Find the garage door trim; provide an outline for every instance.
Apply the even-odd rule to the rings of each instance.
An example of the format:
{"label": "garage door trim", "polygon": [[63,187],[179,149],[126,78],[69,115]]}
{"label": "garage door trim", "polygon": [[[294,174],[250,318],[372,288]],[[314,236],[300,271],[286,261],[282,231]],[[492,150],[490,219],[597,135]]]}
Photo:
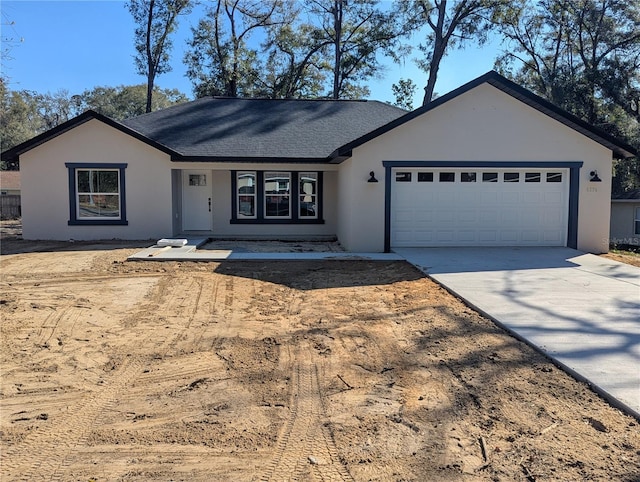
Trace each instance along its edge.
{"label": "garage door trim", "polygon": [[385,169],[385,197],[384,248],[385,252],[390,252],[391,246],[391,207],[392,169],[397,168],[513,168],[519,169],[528,168],[554,169],[559,168],[569,169],[569,186],[567,247],[577,249],[579,178],[580,169],[583,165],[583,161],[562,161],[556,162],[538,161],[419,161],[394,161],[382,161]]}

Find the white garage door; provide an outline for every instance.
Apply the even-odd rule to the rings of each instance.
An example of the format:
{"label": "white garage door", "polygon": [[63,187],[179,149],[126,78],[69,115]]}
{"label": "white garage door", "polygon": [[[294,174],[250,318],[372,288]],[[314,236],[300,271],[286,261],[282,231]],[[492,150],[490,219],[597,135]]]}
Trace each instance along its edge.
{"label": "white garage door", "polygon": [[569,186],[568,169],[549,170],[545,169],[406,169],[398,168],[392,170],[391,203],[391,247],[463,246],[566,246]]}

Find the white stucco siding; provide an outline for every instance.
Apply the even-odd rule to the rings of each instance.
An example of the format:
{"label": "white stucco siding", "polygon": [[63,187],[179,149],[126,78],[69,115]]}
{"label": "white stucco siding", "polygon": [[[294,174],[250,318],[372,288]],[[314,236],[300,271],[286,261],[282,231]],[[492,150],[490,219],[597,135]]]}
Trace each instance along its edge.
{"label": "white stucco siding", "polygon": [[[568,127],[487,84],[482,85],[354,149],[350,163],[341,165],[340,176],[352,170],[349,184],[340,183],[340,198],[346,198],[345,188],[352,202],[350,209],[340,223],[339,238],[347,241],[349,249],[357,251],[382,251],[384,247],[384,207],[385,197],[383,161],[495,161],[512,162],[535,161],[579,161],[584,163],[580,173],[578,228],[578,249],[593,252],[606,252],[608,248],[609,230],[609,208],[611,185],[611,151]],[[380,183],[372,185],[366,182],[367,174],[373,169]],[[603,182],[589,183],[589,173],[596,169]],[[346,213],[341,208],[341,216]]]}
{"label": "white stucco siding", "polygon": [[[338,193],[339,215],[339,221],[337,235],[340,242],[344,248],[350,251],[367,252],[382,252],[384,247],[384,170],[380,162],[376,163],[371,162],[367,163],[358,162],[358,158],[351,158],[340,164]],[[369,174],[373,170],[378,183],[368,183]]]}
{"label": "white stucco siding", "polygon": [[[85,240],[98,239],[146,239],[163,237],[171,234],[171,164],[169,156],[95,119],[87,122],[21,155],[20,160],[23,188],[22,202],[23,218],[23,235],[25,239]],[[125,177],[126,213],[128,226],[69,226],[69,203],[68,170],[64,163],[126,163]]]}

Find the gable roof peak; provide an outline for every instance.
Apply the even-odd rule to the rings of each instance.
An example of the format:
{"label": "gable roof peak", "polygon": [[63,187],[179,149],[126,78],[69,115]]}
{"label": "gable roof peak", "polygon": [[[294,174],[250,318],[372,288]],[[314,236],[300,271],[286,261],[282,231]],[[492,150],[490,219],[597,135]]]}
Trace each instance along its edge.
{"label": "gable roof peak", "polygon": [[598,128],[584,121],[573,114],[557,106],[500,74],[493,69],[444,95],[439,97],[399,118],[393,120],[387,124],[341,147],[334,152],[334,156],[338,158],[349,156],[352,149],[382,134],[440,106],[486,83],[498,89],[516,99],[578,132],[611,150],[617,158],[628,158],[638,155],[638,151],[633,147]]}

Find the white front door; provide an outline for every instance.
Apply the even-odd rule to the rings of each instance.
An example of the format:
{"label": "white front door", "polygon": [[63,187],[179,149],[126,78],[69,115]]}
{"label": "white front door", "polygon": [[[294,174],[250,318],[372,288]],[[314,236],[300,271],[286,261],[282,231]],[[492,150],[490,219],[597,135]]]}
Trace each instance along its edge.
{"label": "white front door", "polygon": [[211,179],[212,171],[200,170],[184,170],[183,175],[183,231],[212,231],[212,186]]}

